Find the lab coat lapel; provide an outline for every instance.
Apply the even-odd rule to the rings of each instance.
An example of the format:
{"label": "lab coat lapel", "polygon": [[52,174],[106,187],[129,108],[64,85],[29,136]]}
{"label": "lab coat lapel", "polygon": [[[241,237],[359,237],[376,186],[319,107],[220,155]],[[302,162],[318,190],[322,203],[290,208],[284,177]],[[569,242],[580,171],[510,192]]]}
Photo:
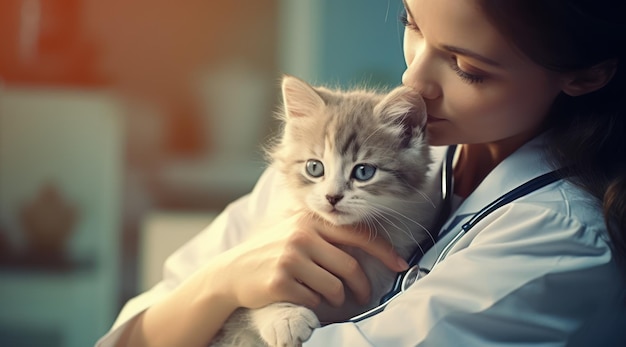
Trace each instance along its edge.
{"label": "lab coat lapel", "polygon": [[468,196],[455,212],[449,217],[448,221],[444,226],[443,230],[449,227],[456,218],[454,217],[461,215],[474,214],[487,205],[504,194],[524,183],[551,170],[551,168],[546,159],[543,148],[545,145],[545,136],[541,135],[525,144],[499,164],[487,176],[470,196]]}

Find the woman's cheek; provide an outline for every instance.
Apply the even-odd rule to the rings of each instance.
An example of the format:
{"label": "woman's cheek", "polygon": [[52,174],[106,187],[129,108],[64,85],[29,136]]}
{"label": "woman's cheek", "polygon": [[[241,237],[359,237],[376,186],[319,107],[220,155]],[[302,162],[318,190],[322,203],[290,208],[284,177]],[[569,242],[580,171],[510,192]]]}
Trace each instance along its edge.
{"label": "woman's cheek", "polygon": [[518,100],[500,92],[483,90],[483,93],[476,93],[466,92],[458,96],[458,101],[451,109],[457,127],[464,133],[471,138],[469,141],[473,142],[478,140],[491,141],[512,135],[518,126],[517,121]]}

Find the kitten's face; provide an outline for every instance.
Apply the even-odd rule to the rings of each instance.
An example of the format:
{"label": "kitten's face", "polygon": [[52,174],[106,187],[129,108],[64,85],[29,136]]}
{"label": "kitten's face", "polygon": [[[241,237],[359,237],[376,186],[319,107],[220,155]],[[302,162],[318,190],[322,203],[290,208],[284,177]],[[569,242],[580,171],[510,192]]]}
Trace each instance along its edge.
{"label": "kitten's face", "polygon": [[[369,216],[380,217],[389,213],[397,208],[408,191],[412,191],[413,187],[408,187],[395,176],[396,170],[393,163],[383,160],[385,156],[377,156],[370,147],[366,150],[356,150],[352,153],[345,155],[334,150],[338,144],[332,145],[327,146],[319,151],[310,151],[304,152],[302,158],[308,157],[293,164],[295,170],[290,173],[297,175],[295,187],[298,195],[304,203],[306,207],[328,221],[336,225],[353,224],[362,221],[372,220]],[[365,145],[363,149],[369,147]]]}
{"label": "kitten's face", "polygon": [[429,163],[428,148],[422,130],[425,117],[425,110],[419,96],[407,88],[400,87],[386,95],[363,91],[342,92],[310,87],[305,83],[292,77],[286,77],[283,83],[283,93],[285,104],[285,131],[280,143],[272,154],[279,167],[286,175],[291,188],[297,197],[308,209],[331,223],[338,225],[365,223],[376,228],[378,221],[398,218],[403,206],[415,197],[424,179]]}

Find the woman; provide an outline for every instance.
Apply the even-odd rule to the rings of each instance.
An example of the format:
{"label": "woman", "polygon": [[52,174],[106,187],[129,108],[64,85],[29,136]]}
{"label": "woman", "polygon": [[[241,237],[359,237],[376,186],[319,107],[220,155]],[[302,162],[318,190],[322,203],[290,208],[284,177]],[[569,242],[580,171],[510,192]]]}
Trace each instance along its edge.
{"label": "woman", "polygon": [[[568,179],[555,182],[493,212],[457,242],[437,267],[379,314],[357,323],[332,324],[316,330],[304,346],[490,346],[542,344],[554,346],[622,345],[626,340],[623,327],[626,311],[623,261],[626,256],[626,161],[626,133],[624,48],[626,40],[622,19],[625,7],[616,1],[514,0],[406,0],[404,50],[407,66],[402,82],[423,94],[429,114],[427,129],[432,146],[457,144],[453,189],[457,205],[442,230],[453,229],[499,196],[529,180],[558,167],[567,167]],[[358,239],[348,230],[329,230],[294,219],[279,221],[265,237],[241,242],[254,228],[254,220],[270,210],[277,177],[268,171],[251,195],[232,204],[212,226],[168,259],[166,278],[153,290],[128,303],[111,332],[101,340],[100,346],[205,346],[236,307],[260,307],[280,300],[314,307],[322,299],[341,304],[344,285],[363,298],[369,296],[367,282],[359,268],[335,266],[350,261],[334,244],[349,244],[364,248],[397,272],[407,268],[407,264],[389,251],[383,240]]]}

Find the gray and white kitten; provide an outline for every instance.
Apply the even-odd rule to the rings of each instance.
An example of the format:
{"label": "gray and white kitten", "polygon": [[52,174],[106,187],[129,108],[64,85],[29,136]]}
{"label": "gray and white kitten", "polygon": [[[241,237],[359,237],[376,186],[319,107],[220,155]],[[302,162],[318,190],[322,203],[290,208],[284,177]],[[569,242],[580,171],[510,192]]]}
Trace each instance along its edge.
{"label": "gray and white kitten", "polygon": [[[345,91],[314,87],[295,77],[285,76],[282,82],[283,104],[282,118],[284,127],[282,135],[269,152],[273,165],[285,176],[287,187],[300,205],[296,209],[303,209],[314,216],[334,225],[362,225],[372,233],[386,237],[398,253],[406,259],[418,247],[417,243],[430,236],[425,227],[431,223],[436,209],[420,189],[425,185],[431,158],[424,131],[426,119],[425,105],[419,94],[409,88],[400,86],[386,94],[361,89]],[[346,302],[339,309],[323,303],[313,311],[304,307],[288,303],[275,303],[256,310],[239,309],[229,318],[213,346],[297,346],[308,339],[313,330],[323,322],[335,322],[345,320],[376,306],[380,299],[391,287],[395,274],[375,258],[356,248],[342,247],[358,261],[371,282],[372,300],[367,306],[357,304],[352,293],[346,291]]]}

